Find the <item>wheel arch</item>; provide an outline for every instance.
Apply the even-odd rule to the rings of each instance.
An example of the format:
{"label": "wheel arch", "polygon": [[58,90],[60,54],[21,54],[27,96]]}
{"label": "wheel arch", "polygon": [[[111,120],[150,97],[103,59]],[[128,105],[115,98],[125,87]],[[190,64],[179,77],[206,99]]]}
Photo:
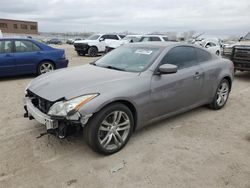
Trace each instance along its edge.
{"label": "wheel arch", "polygon": [[97,49],[97,52],[99,52],[99,48],[95,45],[89,45],[88,49],[91,49],[89,48],[93,47]]}
{"label": "wheel arch", "polygon": [[105,104],[98,109],[95,113],[98,112],[104,108],[115,103],[120,103],[124,105],[129,108],[133,116],[134,120],[134,130],[136,130],[137,126],[138,115],[137,110],[134,104],[128,100],[122,99],[118,99],[116,100],[115,100]]}
{"label": "wheel arch", "polygon": [[223,79],[225,79],[229,82],[230,90],[231,92],[232,84],[232,80],[230,76],[224,76]]}
{"label": "wheel arch", "polygon": [[53,60],[49,59],[45,59],[41,60],[37,65],[36,70],[37,74],[39,70],[38,70],[40,65],[44,62],[51,62],[56,70],[57,67],[56,64]]}

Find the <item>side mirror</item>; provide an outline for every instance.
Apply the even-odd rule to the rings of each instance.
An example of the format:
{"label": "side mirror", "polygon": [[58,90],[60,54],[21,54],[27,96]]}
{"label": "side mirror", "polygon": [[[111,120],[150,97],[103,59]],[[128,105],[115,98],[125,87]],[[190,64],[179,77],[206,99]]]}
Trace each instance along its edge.
{"label": "side mirror", "polygon": [[99,41],[101,42],[105,40],[104,38],[100,38]]}
{"label": "side mirror", "polygon": [[244,38],[242,37],[240,37],[239,40],[239,42]]}
{"label": "side mirror", "polygon": [[178,67],[176,65],[170,64],[164,64],[160,66],[159,69],[159,73],[162,74],[172,74],[177,72]]}

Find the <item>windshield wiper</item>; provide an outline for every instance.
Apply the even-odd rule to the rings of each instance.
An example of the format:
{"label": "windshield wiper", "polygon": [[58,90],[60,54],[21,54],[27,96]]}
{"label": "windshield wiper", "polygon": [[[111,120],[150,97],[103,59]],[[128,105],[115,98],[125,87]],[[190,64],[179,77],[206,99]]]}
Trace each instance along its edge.
{"label": "windshield wiper", "polygon": [[105,66],[105,68],[112,69],[114,70],[125,71],[125,69],[120,68],[112,66]]}

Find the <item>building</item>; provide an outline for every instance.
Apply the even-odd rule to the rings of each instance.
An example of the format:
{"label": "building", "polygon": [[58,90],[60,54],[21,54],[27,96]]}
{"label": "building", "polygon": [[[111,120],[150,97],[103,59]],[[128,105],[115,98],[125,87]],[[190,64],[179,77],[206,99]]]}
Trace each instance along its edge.
{"label": "building", "polygon": [[4,19],[0,19],[0,29],[2,32],[3,33],[7,33],[24,34],[38,34],[38,24],[37,22],[27,21],[16,20]]}

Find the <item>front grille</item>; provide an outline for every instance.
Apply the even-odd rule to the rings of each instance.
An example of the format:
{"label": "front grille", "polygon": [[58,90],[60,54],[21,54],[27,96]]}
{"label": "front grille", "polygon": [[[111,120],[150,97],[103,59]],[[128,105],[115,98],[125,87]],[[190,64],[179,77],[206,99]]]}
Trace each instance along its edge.
{"label": "front grille", "polygon": [[247,49],[235,48],[234,58],[236,59],[240,59],[245,60],[250,62],[250,49]]}
{"label": "front grille", "polygon": [[27,94],[27,95],[31,100],[31,101],[35,107],[39,109],[42,112],[46,114],[47,114],[50,108],[54,103],[54,102],[49,101],[45,99],[43,99],[43,98],[36,95],[30,91],[28,89]]}
{"label": "front grille", "polygon": [[81,43],[74,43],[74,47],[77,49],[82,49],[87,47],[87,44]]}

